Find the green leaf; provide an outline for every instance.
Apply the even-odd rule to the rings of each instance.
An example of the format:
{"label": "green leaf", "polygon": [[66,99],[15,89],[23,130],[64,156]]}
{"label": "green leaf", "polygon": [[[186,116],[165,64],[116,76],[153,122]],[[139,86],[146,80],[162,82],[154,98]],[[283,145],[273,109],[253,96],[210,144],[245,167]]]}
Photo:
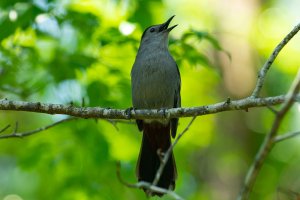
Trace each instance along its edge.
{"label": "green leaf", "polygon": [[3,17],[5,18],[1,21],[0,28],[0,41],[12,34],[14,33],[17,28],[20,28],[25,29],[33,24],[33,21],[38,14],[42,13],[42,10],[35,6],[35,5],[27,3],[19,3],[14,5],[14,8],[17,13],[17,17],[16,21],[11,21],[10,17],[9,19],[8,13]]}
{"label": "green leaf", "polygon": [[99,81],[95,81],[90,84],[89,84],[87,88],[87,92],[89,99],[89,106],[100,106],[109,105],[109,104],[105,99],[105,98],[109,92],[109,88],[103,83]]}

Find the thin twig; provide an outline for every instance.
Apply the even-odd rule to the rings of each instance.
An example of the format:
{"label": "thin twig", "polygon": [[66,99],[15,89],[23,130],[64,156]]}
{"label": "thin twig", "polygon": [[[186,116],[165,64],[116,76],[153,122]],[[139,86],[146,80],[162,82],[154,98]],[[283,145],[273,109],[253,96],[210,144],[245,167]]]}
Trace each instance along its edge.
{"label": "thin twig", "polygon": [[289,189],[287,189],[280,187],[279,189],[278,187],[278,192],[280,192],[287,195],[288,196],[293,199],[297,199],[298,200],[300,196],[300,193],[294,191]]}
{"label": "thin twig", "polygon": [[119,127],[118,129],[117,124],[114,120],[106,119],[106,121],[110,123],[116,130],[117,131],[119,131]]}
{"label": "thin twig", "polygon": [[120,173],[121,166],[119,160],[117,163],[117,167],[116,174],[117,172],[117,177],[122,184],[128,187],[132,188],[145,189],[150,190],[154,192],[160,193],[168,195],[174,199],[177,200],[185,200],[173,191],[162,188],[155,186],[150,183],[142,181],[139,182],[135,184],[128,183],[122,179],[121,172]]}
{"label": "thin twig", "polygon": [[15,128],[13,132],[13,134],[17,133],[18,131],[18,121],[16,121],[15,124]]}
{"label": "thin twig", "polygon": [[274,140],[274,142],[278,143],[279,142],[284,141],[284,140],[292,138],[300,135],[300,131],[296,132],[286,133],[285,134],[276,136]]}
{"label": "thin twig", "polygon": [[135,122],[126,120],[122,120],[110,119],[106,119],[106,121],[110,123],[118,132],[119,130],[119,129],[117,125],[118,123],[127,124],[135,124]]}
{"label": "thin twig", "polygon": [[0,130],[0,134],[1,133],[8,129],[11,125],[8,124],[8,125],[4,127],[4,128]]}
{"label": "thin twig", "polygon": [[137,123],[134,121],[125,120],[119,119],[121,120],[115,119],[110,119],[109,121],[113,123],[117,123],[115,124],[119,123],[124,124],[134,125]]}
{"label": "thin twig", "polygon": [[300,29],[300,23],[293,28],[293,30],[287,35],[286,35],[284,39],[278,44],[274,50],[271,55],[265,63],[259,72],[257,83],[255,88],[252,94],[251,93],[251,98],[257,98],[261,90],[264,83],[265,78],[268,71],[279,53],[283,48],[297,33]]}
{"label": "thin twig", "polygon": [[169,190],[162,188],[156,186],[159,181],[164,168],[171,154],[173,149],[178,142],[181,137],[186,133],[196,118],[198,116],[194,116],[187,126],[186,127],[177,137],[173,143],[168,149],[165,153],[161,161],[161,163],[156,173],[154,181],[153,180],[152,184],[147,182],[141,181],[143,182],[139,182],[136,184],[130,184],[126,182],[121,178],[120,171],[120,164],[118,161],[117,166],[117,175],[121,183],[127,186],[128,187],[138,188],[142,188],[146,189],[151,192],[149,193],[156,192],[166,194],[168,194],[174,198],[175,199],[183,199],[171,190]]}
{"label": "thin twig", "polygon": [[277,114],[279,112],[271,106],[269,105],[265,106],[271,111],[273,112],[271,113]]}
{"label": "thin twig", "polygon": [[238,197],[238,200],[244,200],[248,199],[251,191],[253,187],[258,174],[265,160],[272,148],[276,142],[276,138],[275,138],[280,125],[285,115],[290,108],[294,102],[294,99],[299,92],[300,88],[300,70],[299,70],[287,95],[287,98],[276,115],[274,122],[270,131],[266,136],[263,143],[260,148],[260,149],[257,154],[254,161],[251,166],[246,176],[244,184],[240,193]]}
{"label": "thin twig", "polygon": [[[18,134],[17,129],[16,127],[13,133],[5,135],[1,135],[0,138],[0,139],[17,138],[21,138],[29,136],[37,133],[48,129],[53,127],[64,122],[69,121],[76,119],[75,117],[69,117],[71,118],[67,118],[56,122],[46,126],[38,128],[37,129],[25,132],[21,132],[19,133]],[[16,126],[17,127],[17,123]]]}
{"label": "thin twig", "polygon": [[198,116],[194,116],[186,127],[177,137],[173,143],[168,149],[164,155],[162,159],[159,167],[156,173],[155,178],[152,183],[152,185],[156,186],[159,181],[162,174],[164,168],[168,160],[171,155],[173,149],[178,142],[181,137],[186,133],[196,118]]}

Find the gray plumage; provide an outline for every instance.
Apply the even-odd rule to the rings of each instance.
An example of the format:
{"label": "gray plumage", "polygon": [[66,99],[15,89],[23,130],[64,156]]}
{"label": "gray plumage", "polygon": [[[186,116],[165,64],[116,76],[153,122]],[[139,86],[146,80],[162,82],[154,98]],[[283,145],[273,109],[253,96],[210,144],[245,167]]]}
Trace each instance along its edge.
{"label": "gray plumage", "polygon": [[[176,63],[168,49],[168,33],[177,25],[168,28],[169,24],[174,16],[172,16],[168,21],[162,24],[152,26],[146,29],[142,36],[140,45],[131,73],[132,95],[132,101],[134,109],[164,109],[177,107],[181,106],[180,88],[181,84],[180,74]],[[154,120],[147,119],[143,120],[137,120],[138,127],[141,132],[143,129],[143,141],[137,168],[137,175],[140,180],[151,182],[158,166],[160,160],[157,154],[158,149],[165,151],[168,149],[171,144],[170,137],[170,128],[171,130],[171,135],[175,138],[178,124],[178,119],[164,120]],[[173,154],[171,160],[169,160],[169,167],[167,164],[165,171],[169,170],[170,172],[165,172],[165,178],[162,174],[162,181],[157,185],[166,188],[175,188],[175,181],[177,174],[174,158]],[[148,161],[152,159],[154,161]]]}

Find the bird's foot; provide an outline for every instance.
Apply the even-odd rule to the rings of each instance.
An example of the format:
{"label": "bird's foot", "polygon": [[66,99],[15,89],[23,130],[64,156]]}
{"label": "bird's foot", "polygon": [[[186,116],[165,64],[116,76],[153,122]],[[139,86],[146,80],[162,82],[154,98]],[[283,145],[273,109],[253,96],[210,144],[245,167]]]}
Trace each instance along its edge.
{"label": "bird's foot", "polygon": [[166,118],[167,118],[166,111],[167,108],[162,108],[158,109],[158,112],[162,111],[163,113],[163,117]]}
{"label": "bird's foot", "polygon": [[135,109],[132,107],[128,108],[125,110],[126,119],[130,119],[131,117],[131,111]]}

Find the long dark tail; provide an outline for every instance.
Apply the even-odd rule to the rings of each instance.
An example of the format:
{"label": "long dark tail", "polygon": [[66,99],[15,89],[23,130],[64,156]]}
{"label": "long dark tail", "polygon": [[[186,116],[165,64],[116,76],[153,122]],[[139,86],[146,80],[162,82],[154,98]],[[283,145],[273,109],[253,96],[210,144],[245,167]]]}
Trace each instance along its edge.
{"label": "long dark tail", "polygon": [[[149,124],[143,122],[143,135],[142,144],[137,165],[137,176],[139,181],[144,181],[152,183],[155,177],[157,171],[161,163],[161,159],[159,156],[160,153],[165,153],[171,145],[170,130],[170,125],[164,125],[158,122],[154,122]],[[163,172],[157,185],[158,187],[175,190],[175,181],[177,176],[177,172],[176,167],[173,151],[167,162],[164,168]],[[151,193],[154,195],[162,196],[162,193]]]}

